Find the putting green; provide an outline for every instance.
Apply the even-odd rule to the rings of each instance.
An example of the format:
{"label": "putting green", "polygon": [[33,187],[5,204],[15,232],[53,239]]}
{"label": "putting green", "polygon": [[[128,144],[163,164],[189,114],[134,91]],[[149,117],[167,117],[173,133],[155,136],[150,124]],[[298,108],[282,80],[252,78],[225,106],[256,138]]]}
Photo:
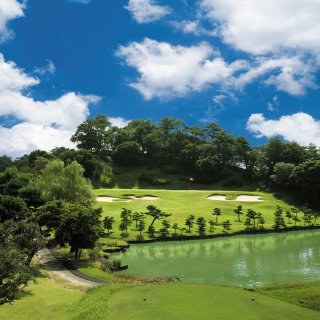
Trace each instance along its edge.
{"label": "putting green", "polygon": [[164,284],[160,285],[151,285],[136,287],[118,291],[111,296],[108,305],[108,320],[115,320],[119,319],[124,320],[166,320],[170,319],[177,320],[203,320],[213,319],[222,320],[275,320],[299,320],[303,319],[314,320],[319,320],[320,316],[318,312],[294,305],[275,299],[247,291],[225,287],[219,287],[207,285],[181,284]]}

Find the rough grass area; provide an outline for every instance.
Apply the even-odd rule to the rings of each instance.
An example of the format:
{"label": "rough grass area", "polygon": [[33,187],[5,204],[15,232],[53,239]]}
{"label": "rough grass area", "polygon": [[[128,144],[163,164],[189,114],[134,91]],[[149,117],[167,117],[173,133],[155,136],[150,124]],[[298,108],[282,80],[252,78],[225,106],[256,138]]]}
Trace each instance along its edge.
{"label": "rough grass area", "polygon": [[[238,222],[234,210],[238,205],[242,205],[245,213],[250,208],[262,213],[266,221],[265,228],[271,228],[274,222],[273,214],[278,204],[286,211],[293,205],[289,203],[277,198],[270,193],[242,191],[208,190],[145,190],[139,189],[135,190],[129,189],[99,189],[94,191],[96,195],[104,195],[118,198],[122,198],[129,194],[139,197],[146,195],[151,195],[160,199],[154,200],[133,200],[129,202],[123,202],[119,201],[107,203],[96,203],[103,208],[103,216],[109,215],[115,217],[116,222],[114,226],[114,230],[113,236],[120,237],[121,233],[119,229],[120,213],[122,208],[126,208],[132,210],[132,212],[146,212],[146,206],[151,204],[156,206],[168,213],[172,213],[172,216],[167,219],[172,223],[178,223],[179,227],[185,227],[185,220],[188,215],[193,214],[197,217],[201,216],[205,218],[207,222],[211,219],[215,220],[215,217],[210,214],[215,207],[222,209],[222,216],[220,216],[218,222],[222,222],[228,220],[232,223],[230,233],[244,229],[243,221],[245,220],[245,215],[242,216],[242,222]],[[263,201],[258,202],[220,201],[207,200],[207,197],[213,194],[219,194],[224,195],[229,199],[235,199],[241,195],[253,195],[260,196]],[[138,233],[135,229],[135,225],[133,222],[129,229],[129,235],[124,240],[136,240]],[[215,227],[214,234],[222,233],[223,229],[221,225]],[[157,230],[161,228],[161,220],[154,223]],[[190,235],[197,234],[195,225]],[[151,222],[151,218],[146,219],[147,226]],[[143,237],[148,240],[148,234],[144,232]],[[303,225],[302,221],[296,225]],[[292,224],[287,226],[294,226]]]}
{"label": "rough grass area", "polygon": [[298,320],[303,319],[314,320],[319,319],[319,313],[315,311],[304,308],[262,295],[238,289],[206,285],[184,284],[167,284],[142,285],[138,286],[122,285],[112,286],[94,289],[83,297],[80,301],[73,306],[73,315],[72,319],[93,320],[103,319],[114,320],[118,319],[127,320],[142,320],[146,319],[163,320],[171,319],[178,320],[187,320],[191,319],[204,320],[210,319],[241,320],[255,319],[264,320]]}
{"label": "rough grass area", "polygon": [[[113,178],[115,182],[114,188],[127,189],[137,188],[146,189],[156,189],[154,188],[162,189],[183,190],[187,190],[189,187],[188,178],[190,177],[186,174],[168,173],[169,172],[158,167],[130,167],[130,168],[115,166],[113,172]],[[199,184],[196,178],[195,181],[192,185],[192,188],[197,190],[226,189],[230,189],[234,188],[234,184],[230,184],[230,181],[226,180],[211,184]],[[150,176],[156,179],[164,180],[168,182],[167,184],[159,185],[152,184],[145,181],[142,181],[138,178],[142,175]],[[255,190],[257,186],[255,183],[250,184],[243,182],[239,179],[241,185],[237,185],[237,189],[250,190]]]}
{"label": "rough grass area", "polygon": [[316,282],[314,283],[306,283],[290,284],[271,286],[261,287],[256,289],[256,292],[260,293],[285,301],[298,305],[314,309],[320,311],[320,282]]}

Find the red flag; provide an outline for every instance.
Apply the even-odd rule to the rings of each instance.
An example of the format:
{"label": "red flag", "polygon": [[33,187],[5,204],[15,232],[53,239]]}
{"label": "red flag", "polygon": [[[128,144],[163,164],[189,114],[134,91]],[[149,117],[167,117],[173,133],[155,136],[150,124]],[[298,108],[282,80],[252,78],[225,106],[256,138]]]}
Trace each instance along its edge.
{"label": "red flag", "polygon": [[193,177],[189,177],[189,181],[192,182],[194,182],[194,178]]}

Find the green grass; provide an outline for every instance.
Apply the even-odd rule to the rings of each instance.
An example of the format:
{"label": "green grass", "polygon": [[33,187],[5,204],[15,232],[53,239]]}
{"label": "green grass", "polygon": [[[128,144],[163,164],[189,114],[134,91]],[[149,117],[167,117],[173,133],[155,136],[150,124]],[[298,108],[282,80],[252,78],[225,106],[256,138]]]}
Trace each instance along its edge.
{"label": "green grass", "polygon": [[298,320],[303,319],[314,320],[319,319],[319,313],[315,311],[304,308],[262,295],[238,289],[206,285],[190,284],[167,284],[148,284],[134,286],[124,285],[109,286],[95,289],[88,293],[77,303],[73,307],[72,319],[91,320],[107,319],[112,320],[120,319],[125,320],[165,320],[169,319],[180,320],[196,319],[201,320],[213,319],[236,320],[275,320]]}
{"label": "green grass", "polygon": [[[151,195],[159,198],[158,200],[146,201],[147,200],[136,199],[129,202],[120,201],[104,203],[100,202],[96,205],[103,207],[103,216],[109,215],[115,217],[116,222],[114,226],[114,232],[113,236],[120,237],[119,225],[121,208],[126,208],[136,212],[146,212],[146,206],[151,204],[155,205],[165,212],[173,214],[167,219],[172,223],[178,223],[179,227],[184,227],[186,217],[190,214],[197,216],[203,216],[206,220],[215,219],[211,214],[213,208],[217,207],[222,210],[222,215],[219,219],[220,222],[230,220],[232,224],[230,233],[244,229],[243,222],[238,222],[237,217],[233,211],[240,203],[243,207],[245,213],[250,208],[262,213],[266,221],[265,228],[271,228],[274,222],[273,214],[278,204],[285,210],[291,207],[289,203],[277,198],[271,193],[243,191],[207,190],[163,190],[123,189],[98,189],[93,191],[96,196],[109,196],[117,198],[123,198],[128,194],[132,194],[138,197],[146,195]],[[261,196],[263,202],[215,201],[207,200],[207,197],[213,194],[227,195],[227,199],[234,199],[239,195],[245,194]],[[133,222],[130,228],[128,240],[136,239],[138,233]],[[222,233],[222,227],[218,225],[213,233]],[[157,221],[155,224],[156,229],[161,228],[161,222]],[[151,218],[147,218],[147,225],[151,222]],[[196,234],[196,228],[194,226],[192,234]],[[145,232],[143,237],[148,238],[148,236]],[[241,220],[244,221],[244,215]]]}
{"label": "green grass", "polygon": [[314,304],[303,303],[306,307],[319,308],[319,283],[299,285],[267,287],[258,289],[254,292],[238,289],[211,285],[172,283],[141,284],[133,283],[117,283],[96,288],[84,293],[60,287],[52,282],[45,276],[38,278],[37,283],[30,286],[13,305],[5,305],[0,307],[0,320],[41,320],[45,319],[54,320],[114,320],[118,319],[127,320],[165,320],[169,319],[180,320],[196,319],[201,320],[213,319],[236,320],[287,320],[298,320],[302,319],[315,320],[320,318],[319,312],[295,305],[298,299],[313,300]]}
{"label": "green grass", "polygon": [[3,306],[0,306],[0,319],[3,320],[60,320],[66,320],[69,312],[70,305],[74,304],[80,299],[83,294],[82,292],[63,288],[52,282],[49,278],[43,275],[37,279],[37,283],[32,284],[21,293],[19,299],[15,301],[12,305],[7,304]]}
{"label": "green grass", "polygon": [[303,306],[314,309],[320,311],[320,285],[319,281],[314,283],[308,283],[288,284],[271,286],[261,287],[256,289],[256,292],[260,293],[282,300],[298,305]]}

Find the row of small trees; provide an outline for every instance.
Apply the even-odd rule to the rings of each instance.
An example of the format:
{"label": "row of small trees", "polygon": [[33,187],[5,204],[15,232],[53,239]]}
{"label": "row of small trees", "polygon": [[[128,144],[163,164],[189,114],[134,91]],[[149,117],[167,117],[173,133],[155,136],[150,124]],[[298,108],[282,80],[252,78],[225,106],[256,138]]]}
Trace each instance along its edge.
{"label": "row of small trees", "polygon": [[[197,226],[197,232],[200,236],[204,236],[206,232],[213,233],[216,226],[221,225],[224,232],[231,229],[232,224],[229,219],[219,223],[219,219],[222,213],[220,208],[214,208],[211,213],[214,218],[207,221],[204,217],[195,217],[192,213],[187,217],[183,226],[179,226],[176,222],[172,224],[166,219],[172,215],[167,213],[152,205],[148,205],[147,212],[136,212],[123,208],[120,217],[119,229],[122,236],[128,235],[129,228],[133,223],[137,232],[138,230],[140,237],[146,229],[151,238],[155,237],[156,232],[163,238],[169,237],[170,233],[174,236],[181,236],[185,233],[191,233],[195,225]],[[292,208],[284,213],[282,208],[278,206],[274,214],[274,223],[273,228],[277,230],[285,228],[294,221],[294,225],[303,220],[305,225],[316,224],[319,214],[305,208],[300,209]],[[234,211],[237,216],[237,222],[242,222],[247,230],[263,229],[266,222],[261,212],[258,212],[252,209],[247,209],[246,214],[240,204]],[[108,216],[104,219],[104,226],[109,236],[112,232],[115,220],[114,217]],[[156,220],[162,220],[161,227],[157,232],[154,226]],[[153,218],[147,228],[146,219],[147,215]],[[244,222],[241,220],[241,216],[245,214]],[[299,215],[300,211],[303,215],[300,219]],[[287,218],[287,223],[284,219]],[[171,228],[173,231],[169,232]]]}

